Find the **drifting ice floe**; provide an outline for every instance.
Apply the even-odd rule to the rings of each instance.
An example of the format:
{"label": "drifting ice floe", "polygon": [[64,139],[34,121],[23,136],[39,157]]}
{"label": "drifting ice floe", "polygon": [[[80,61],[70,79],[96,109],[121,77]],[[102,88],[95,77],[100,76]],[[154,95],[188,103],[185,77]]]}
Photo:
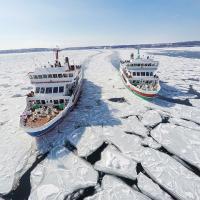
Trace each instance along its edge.
{"label": "drifting ice floe", "polygon": [[129,118],[123,120],[122,123],[123,123],[122,125],[122,129],[126,132],[135,133],[144,137],[146,137],[148,133],[148,131],[144,126],[138,119],[136,116],[132,116],[128,117]]}
{"label": "drifting ice floe", "polygon": [[142,117],[142,122],[145,126],[149,127],[153,127],[160,123],[162,120],[162,119],[159,113],[154,110],[150,110],[146,112],[145,112]]}
{"label": "drifting ice floe", "polygon": [[37,155],[33,147],[34,145],[33,141],[22,131],[18,130],[11,130],[11,124],[14,124],[9,122],[9,123],[2,127],[0,133],[1,131],[1,140],[3,141],[0,146],[0,161],[1,159],[0,166],[0,194],[6,194],[16,187],[18,182],[21,177],[32,164],[35,160]]}
{"label": "drifting ice floe", "polygon": [[95,163],[95,164],[94,168],[99,171],[105,172],[106,173],[115,175],[135,180],[137,176],[136,169],[136,161],[135,163],[132,159],[128,158],[121,153],[114,147],[110,145],[101,153],[101,160]]}
{"label": "drifting ice floe", "polygon": [[103,177],[102,184],[102,191],[99,192],[95,195],[85,199],[90,200],[150,200],[148,197],[138,192],[130,187],[124,183],[119,179],[112,176],[107,175]]}
{"label": "drifting ice floe", "polygon": [[141,161],[143,157],[143,153],[145,148],[141,146],[141,143],[142,139],[137,136],[128,134],[126,134],[118,128],[116,127],[105,127],[103,133],[106,140],[109,143],[113,144],[118,147],[119,150],[125,155],[131,158],[137,162],[139,162]]}
{"label": "drifting ice floe", "polygon": [[103,133],[103,128],[100,126],[95,126],[93,127],[82,127],[78,129],[77,129],[67,136],[67,139],[77,148],[77,152],[80,157],[86,157],[90,155],[92,153],[99,147],[103,144],[103,136],[102,131]]}
{"label": "drifting ice floe", "polygon": [[137,176],[138,183],[139,184],[137,184],[140,190],[145,194],[151,198],[157,200],[172,200],[172,198],[165,192],[155,183],[149,178],[142,173],[139,173],[138,178]]}
{"label": "drifting ice floe", "polygon": [[200,135],[199,131],[197,131],[179,126],[178,126],[171,124],[161,124],[153,130],[151,132],[151,136],[163,146],[170,152],[178,156],[184,160],[195,166],[200,169]]}
{"label": "drifting ice floe", "polygon": [[146,138],[143,139],[145,140],[142,140],[141,144],[145,146],[151,147],[151,148],[155,149],[159,149],[161,146],[161,144],[160,144],[154,140],[150,137],[146,137]]}
{"label": "drifting ice floe", "polygon": [[153,179],[177,198],[183,200],[199,200],[200,198],[200,178],[186,168],[181,164],[169,156],[164,153],[159,152],[159,151],[148,148],[147,147],[144,153],[144,158],[141,164],[149,176]]}
{"label": "drifting ice floe", "polygon": [[50,153],[47,158],[34,169],[31,174],[31,186],[32,184],[31,194],[29,198],[31,200],[39,200],[39,199],[43,200],[47,199],[48,200],[52,199],[53,200],[57,200],[64,199],[64,197],[72,193],[78,189],[87,188],[85,187],[95,186],[97,183],[97,179],[98,173],[94,170],[92,166],[77,156],[73,153],[68,151],[65,147],[55,147]]}

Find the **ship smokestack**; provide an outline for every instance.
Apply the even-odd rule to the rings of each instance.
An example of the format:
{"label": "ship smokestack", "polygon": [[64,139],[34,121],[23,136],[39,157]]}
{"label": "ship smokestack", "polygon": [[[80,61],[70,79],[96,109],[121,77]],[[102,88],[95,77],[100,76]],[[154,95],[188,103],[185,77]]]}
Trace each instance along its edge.
{"label": "ship smokestack", "polygon": [[67,57],[65,57],[65,64],[68,69],[69,69],[70,65],[69,64],[69,58]]}

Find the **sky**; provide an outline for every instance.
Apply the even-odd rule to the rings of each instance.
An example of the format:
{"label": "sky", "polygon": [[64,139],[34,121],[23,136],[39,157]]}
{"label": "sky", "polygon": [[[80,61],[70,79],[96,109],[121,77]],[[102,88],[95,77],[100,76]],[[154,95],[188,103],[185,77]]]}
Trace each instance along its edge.
{"label": "sky", "polygon": [[170,42],[200,40],[200,0],[0,0],[0,49],[32,48],[43,47],[51,48],[57,46],[63,47],[80,46],[103,45],[136,44]]}

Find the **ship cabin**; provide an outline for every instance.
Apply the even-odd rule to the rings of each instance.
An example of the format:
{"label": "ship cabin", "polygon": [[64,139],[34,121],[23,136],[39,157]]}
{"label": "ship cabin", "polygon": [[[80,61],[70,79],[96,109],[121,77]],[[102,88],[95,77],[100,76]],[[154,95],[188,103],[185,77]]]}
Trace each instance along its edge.
{"label": "ship cabin", "polygon": [[146,58],[140,58],[140,57],[136,59],[131,59],[123,62],[124,66],[125,64],[124,70],[123,70],[129,80],[133,85],[137,85],[141,83],[152,84],[157,84],[159,80],[158,76],[156,75],[156,71],[158,67],[159,63],[158,61],[154,61],[154,60],[148,57]]}
{"label": "ship cabin", "polygon": [[48,67],[45,66],[41,68],[36,68],[35,72],[30,72],[28,75],[32,84],[34,85],[34,91],[31,91],[27,96],[27,105],[29,108],[33,108],[48,107],[56,107],[60,109],[65,109],[63,108],[67,105],[70,98],[74,91],[74,89],[78,83],[78,81],[81,75],[80,73],[81,71],[81,66],[79,65],[70,65],[67,57],[66,56],[64,65],[61,65],[59,61],[58,63],[56,60],[55,64]]}

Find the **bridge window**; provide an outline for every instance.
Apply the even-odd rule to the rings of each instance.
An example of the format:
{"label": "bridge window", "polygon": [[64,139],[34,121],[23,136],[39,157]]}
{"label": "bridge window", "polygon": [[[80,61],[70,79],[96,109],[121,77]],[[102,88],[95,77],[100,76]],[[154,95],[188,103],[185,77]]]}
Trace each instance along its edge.
{"label": "bridge window", "polygon": [[65,100],[61,99],[59,100],[60,104],[64,103],[64,101]]}
{"label": "bridge window", "polygon": [[137,72],[137,76],[140,76],[140,72]]}
{"label": "bridge window", "polygon": [[63,77],[62,74],[58,74],[58,78],[62,78]]}
{"label": "bridge window", "polygon": [[38,79],[38,76],[36,75],[34,75],[34,79]]}
{"label": "bridge window", "polygon": [[69,77],[73,77],[73,74],[71,73],[69,73]]}
{"label": "bridge window", "polygon": [[150,76],[153,76],[153,72],[150,72]]}
{"label": "bridge window", "polygon": [[52,78],[52,74],[48,74],[48,78]]}
{"label": "bridge window", "polygon": [[60,86],[59,89],[59,93],[63,93],[64,91],[64,86]]}
{"label": "bridge window", "polygon": [[40,100],[36,100],[36,104],[40,104]]}
{"label": "bridge window", "polygon": [[52,87],[47,87],[46,90],[47,95],[48,94],[52,93]]}
{"label": "bridge window", "polygon": [[148,64],[145,64],[145,66],[148,66]]}
{"label": "bridge window", "polygon": [[42,75],[38,75],[38,78],[41,79],[42,79]]}
{"label": "bridge window", "polygon": [[45,100],[41,100],[41,104],[45,105],[43,104],[45,104]]}
{"label": "bridge window", "polygon": [[31,75],[28,76],[30,77],[28,78],[33,79],[33,76]]}
{"label": "bridge window", "polygon": [[42,78],[47,78],[47,75],[45,74],[41,75],[44,77]]}
{"label": "bridge window", "polygon": [[58,100],[54,100],[54,104],[58,104]]}
{"label": "bridge window", "polygon": [[149,72],[146,72],[146,76],[149,76]]}
{"label": "bridge window", "polygon": [[148,66],[151,66],[151,63],[149,63]]}
{"label": "bridge window", "polygon": [[54,87],[53,89],[53,93],[58,93],[58,87]]}
{"label": "bridge window", "polygon": [[141,72],[141,76],[145,76],[145,72]]}
{"label": "bridge window", "polygon": [[68,74],[63,74],[63,77],[68,77]]}
{"label": "bridge window", "polygon": [[133,72],[133,76],[136,76],[136,72]]}
{"label": "bridge window", "polygon": [[57,78],[57,74],[53,74],[53,78]]}
{"label": "bridge window", "polygon": [[44,93],[45,92],[45,88],[43,86],[40,90],[40,93]]}
{"label": "bridge window", "polygon": [[36,87],[36,89],[35,93],[39,93],[40,91],[40,87]]}

